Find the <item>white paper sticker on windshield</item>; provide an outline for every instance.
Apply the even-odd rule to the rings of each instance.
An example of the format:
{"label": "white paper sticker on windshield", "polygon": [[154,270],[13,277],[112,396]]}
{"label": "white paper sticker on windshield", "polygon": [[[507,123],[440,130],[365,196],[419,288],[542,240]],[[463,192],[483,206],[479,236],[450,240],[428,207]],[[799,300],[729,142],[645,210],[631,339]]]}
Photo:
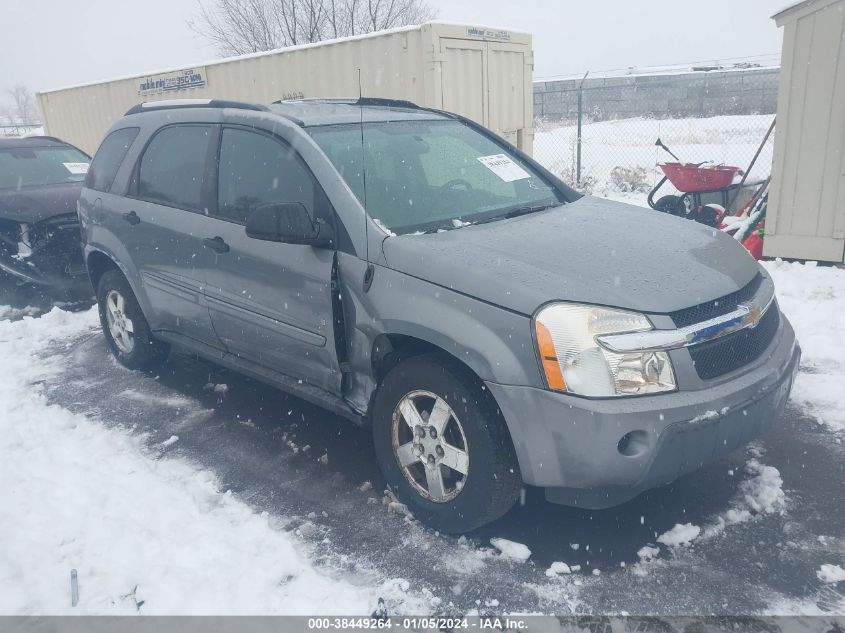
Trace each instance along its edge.
{"label": "white paper sticker on windshield", "polygon": [[89,163],[83,162],[66,162],[62,165],[72,174],[87,174],[89,166]]}
{"label": "white paper sticker on windshield", "polygon": [[510,182],[523,179],[530,178],[530,174],[504,154],[499,154],[495,155],[485,156],[478,157],[478,160],[505,182]]}

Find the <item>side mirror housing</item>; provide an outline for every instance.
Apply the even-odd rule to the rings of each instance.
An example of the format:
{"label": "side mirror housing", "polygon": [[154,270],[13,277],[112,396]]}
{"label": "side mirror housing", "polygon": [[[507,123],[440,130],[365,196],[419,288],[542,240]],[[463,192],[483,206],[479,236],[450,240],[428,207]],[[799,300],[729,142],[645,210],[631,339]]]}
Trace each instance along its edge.
{"label": "side mirror housing", "polygon": [[325,224],[314,223],[304,205],[300,203],[274,203],[258,206],[248,218],[246,226],[246,234],[251,238],[260,240],[292,244],[310,245],[317,247],[325,247],[331,245],[332,241]]}

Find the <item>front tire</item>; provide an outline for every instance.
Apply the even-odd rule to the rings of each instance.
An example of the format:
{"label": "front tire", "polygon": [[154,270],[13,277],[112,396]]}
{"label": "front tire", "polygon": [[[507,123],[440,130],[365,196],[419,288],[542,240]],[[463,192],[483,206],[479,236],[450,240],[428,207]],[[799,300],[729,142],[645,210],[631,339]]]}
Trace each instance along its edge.
{"label": "front tire", "polygon": [[374,444],[381,469],[390,488],[418,519],[434,528],[447,533],[463,533],[499,518],[511,508],[518,497],[522,484],[514,449],[504,421],[491,396],[476,377],[444,355],[427,354],[409,358],[393,367],[384,378],[377,393],[373,413]]}
{"label": "front tire", "polygon": [[160,364],[166,359],[169,349],[168,345],[154,338],[137,300],[127,280],[119,270],[110,270],[103,274],[98,284],[97,297],[99,314],[102,328],[111,352],[121,364],[130,369],[142,369]]}

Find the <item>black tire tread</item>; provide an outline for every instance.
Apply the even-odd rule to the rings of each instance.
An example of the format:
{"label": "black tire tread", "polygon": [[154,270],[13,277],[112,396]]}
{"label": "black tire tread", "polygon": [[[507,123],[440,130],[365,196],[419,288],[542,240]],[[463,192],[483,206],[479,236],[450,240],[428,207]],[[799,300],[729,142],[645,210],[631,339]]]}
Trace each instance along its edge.
{"label": "black tire tread", "polygon": [[[451,533],[467,532],[501,517],[512,507],[519,496],[523,485],[513,444],[505,422],[492,396],[477,377],[449,356],[435,352],[422,354],[399,360],[384,377],[382,385],[390,385],[396,372],[411,366],[424,373],[445,372],[450,380],[468,397],[473,398],[478,408],[478,413],[485,422],[485,427],[497,458],[492,461],[492,484],[488,491],[488,498],[482,509],[471,516],[434,516],[413,501],[419,498],[414,492],[410,499],[401,494],[397,495],[418,518],[444,532]],[[376,416],[389,410],[392,414],[395,403],[380,402],[377,393],[375,410]],[[389,422],[384,423],[384,429],[374,419],[374,434],[389,428]],[[407,389],[422,388],[426,385],[407,385]]]}
{"label": "black tire tread", "polygon": [[[132,289],[122,272],[114,268],[104,273],[100,278],[97,289],[97,296],[98,308],[102,329],[112,354],[121,364],[130,369],[144,369],[160,365],[166,360],[170,347],[165,343],[156,339],[153,335],[147,321]],[[120,351],[115,344],[110,333],[105,313],[105,297],[111,289],[118,290],[124,297],[127,316],[132,320],[135,331],[135,344],[131,354],[126,354]]]}

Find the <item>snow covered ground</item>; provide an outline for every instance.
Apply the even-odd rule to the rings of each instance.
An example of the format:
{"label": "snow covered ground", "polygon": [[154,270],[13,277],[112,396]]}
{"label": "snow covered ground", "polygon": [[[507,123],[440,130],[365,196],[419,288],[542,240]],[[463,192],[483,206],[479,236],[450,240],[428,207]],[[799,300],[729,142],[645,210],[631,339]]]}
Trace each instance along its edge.
{"label": "snow covered ground", "polygon": [[[735,165],[745,169],[762,141],[774,115],[745,115],[679,119],[652,119],[638,118],[585,123],[582,128],[582,180],[594,194],[646,206],[647,193],[663,175],[656,164],[675,160],[654,144],[658,137],[684,162],[696,163],[706,161]],[[575,153],[577,129],[574,124],[562,125],[551,122],[537,124],[534,143],[534,158],[571,184],[575,182]],[[772,133],[749,176],[750,180],[766,178],[771,170],[774,133]],[[676,191],[667,182],[658,195],[670,194]],[[613,168],[621,168],[621,173],[614,179]],[[642,171],[635,177],[629,175],[638,169]]]}
{"label": "snow covered ground", "polygon": [[792,402],[801,406],[809,416],[836,433],[840,441],[845,435],[845,335],[845,269],[805,264],[776,261],[764,264],[775,282],[779,304],[792,323],[803,350],[801,370],[796,380],[791,397]]}
{"label": "snow covered ground", "polygon": [[[40,387],[60,369],[49,351],[69,337],[97,329],[96,310],[73,314],[56,309],[42,317],[0,322],[0,482],[4,483],[0,508],[0,614],[125,614],[138,612],[160,614],[371,614],[381,596],[413,613],[424,613],[424,607],[405,600],[400,581],[383,583],[361,573],[353,577],[331,569],[317,569],[309,559],[309,547],[284,529],[284,518],[258,514],[225,490],[220,489],[213,475],[184,460],[168,458],[143,447],[143,438],[126,429],[108,428],[99,421],[46,403]],[[71,608],[71,569],[77,569],[80,600],[78,607]]]}
{"label": "snow covered ground", "polygon": [[[0,448],[0,587],[0,614],[371,613],[382,596],[393,613],[426,613],[462,599],[476,578],[484,590],[475,603],[489,609],[514,608],[514,599],[530,592],[539,602],[530,609],[557,613],[594,608],[596,604],[631,610],[620,601],[630,594],[644,611],[709,612],[728,609],[745,580],[740,574],[756,574],[753,582],[769,582],[772,562],[788,565],[782,573],[802,587],[815,583],[831,589],[826,612],[845,613],[841,591],[845,554],[845,535],[830,523],[812,525],[841,506],[842,497],[823,498],[808,509],[804,493],[793,493],[802,475],[826,478],[787,440],[767,448],[756,442],[739,460],[687,479],[707,492],[687,508],[686,493],[656,492],[657,504],[645,497],[618,511],[581,512],[544,506],[536,512],[546,527],[517,516],[513,525],[498,523],[472,540],[443,537],[396,513],[359,477],[349,498],[364,500],[359,516],[341,508],[332,519],[368,536],[368,559],[341,566],[317,550],[324,536],[307,539],[285,512],[266,512],[247,495],[229,493],[209,466],[228,457],[213,447],[202,465],[178,450],[199,429],[207,429],[207,410],[191,395],[110,365],[104,374],[121,377],[111,388],[112,399],[173,413],[153,437],[138,417],[117,418],[108,407],[91,408],[84,382],[95,370],[84,360],[77,375],[66,371],[79,340],[100,341],[95,311],[72,314],[56,309],[42,317],[0,308]],[[803,413],[798,419],[833,463],[839,463],[845,432],[845,319],[845,270],[775,261],[764,264],[776,281],[779,303],[795,327],[805,353],[790,405]],[[755,587],[751,592],[767,613],[818,613],[818,603]],[[241,448],[260,462],[255,446],[269,444],[260,422],[247,419],[233,424],[254,439]],[[419,570],[442,564],[443,589],[436,595],[420,590]],[[327,450],[303,432],[292,455],[313,464]],[[203,376],[196,391],[221,402],[233,396],[225,381]],[[395,555],[406,561],[404,571],[387,573],[371,569],[365,561]],[[666,587],[695,587],[698,582],[715,594],[700,605]],[[49,403],[48,386],[67,381],[64,407]],[[70,607],[70,569],[78,571],[80,603]],[[728,484],[724,498],[712,498],[717,470]],[[312,531],[320,533],[320,507],[308,514]],[[219,446],[219,439],[199,435],[196,444]],[[271,445],[270,469],[283,467]],[[312,488],[324,486],[311,471],[306,474]],[[379,532],[370,532],[367,514],[373,512]],[[274,425],[269,436],[294,432]],[[633,512],[634,526],[618,527]],[[101,345],[96,343],[97,358],[107,359]],[[278,495],[288,492],[269,481]],[[235,441],[224,428],[223,440]]]}

